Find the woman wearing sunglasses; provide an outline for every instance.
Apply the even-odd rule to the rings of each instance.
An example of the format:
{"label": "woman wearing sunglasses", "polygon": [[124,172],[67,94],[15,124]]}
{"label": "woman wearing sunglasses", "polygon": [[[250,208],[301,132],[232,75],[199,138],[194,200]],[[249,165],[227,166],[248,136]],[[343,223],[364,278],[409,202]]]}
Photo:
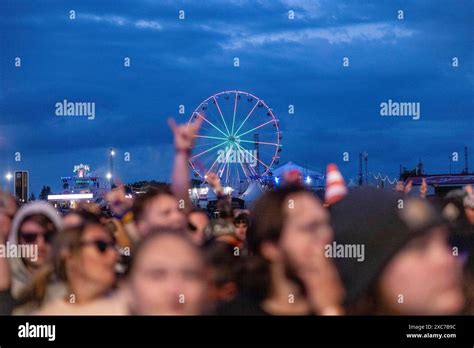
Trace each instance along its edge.
{"label": "woman wearing sunglasses", "polygon": [[[39,201],[30,203],[23,206],[19,209],[13,220],[8,242],[11,248],[13,245],[20,252],[18,257],[9,257],[11,277],[11,294],[14,299],[18,299],[20,294],[31,281],[33,277],[38,271],[44,265],[51,254],[51,241],[53,237],[62,227],[62,223],[60,218],[54,208],[48,203]],[[30,252],[26,253],[27,249]]]}
{"label": "woman wearing sunglasses", "polygon": [[[64,282],[66,290],[63,296],[43,305],[36,314],[44,315],[91,314],[101,314],[99,313],[88,313],[87,309],[89,305],[94,304],[91,308],[92,312],[98,309],[96,300],[100,300],[111,291],[116,282],[115,267],[119,256],[112,233],[98,222],[88,221],[79,226],[67,228],[58,235],[53,244],[53,252],[49,270],[49,278],[55,277],[60,281]],[[42,284],[41,280],[37,280],[37,284]]]}

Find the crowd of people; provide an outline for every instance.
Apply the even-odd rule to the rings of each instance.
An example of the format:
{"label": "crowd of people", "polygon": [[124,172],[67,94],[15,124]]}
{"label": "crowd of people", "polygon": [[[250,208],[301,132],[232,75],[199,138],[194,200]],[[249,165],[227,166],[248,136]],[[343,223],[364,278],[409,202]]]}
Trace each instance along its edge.
{"label": "crowd of people", "polygon": [[248,210],[232,209],[230,197],[223,193],[218,174],[208,173],[207,181],[217,193],[217,218],[194,206],[189,198],[188,159],[202,120],[191,125],[179,125],[170,120],[176,152],[171,186],[152,189],[131,199],[126,197],[123,186],[117,187],[107,195],[109,215],[94,204],[80,204],[62,217],[49,202],[35,201],[19,206],[7,192],[0,192],[0,244],[4,250],[29,246],[34,253],[12,256],[0,255],[0,315],[306,315],[474,315],[474,193],[471,186],[450,192],[446,197],[426,197],[426,183],[422,184],[421,195],[414,194],[400,182],[395,191],[366,187],[349,190],[342,188],[322,202],[302,184],[298,173],[289,173],[280,186],[263,194]]}

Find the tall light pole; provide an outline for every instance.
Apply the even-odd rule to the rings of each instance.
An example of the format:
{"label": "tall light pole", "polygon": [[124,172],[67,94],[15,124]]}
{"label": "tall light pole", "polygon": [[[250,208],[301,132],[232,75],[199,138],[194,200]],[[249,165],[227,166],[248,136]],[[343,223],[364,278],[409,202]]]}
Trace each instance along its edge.
{"label": "tall light pole", "polygon": [[109,151],[109,172],[107,175],[107,176],[110,181],[111,189],[113,186],[113,176],[114,178],[113,171],[113,157],[115,156],[115,152],[113,148],[110,148]]}
{"label": "tall light pole", "polygon": [[368,154],[365,150],[362,155],[363,158],[365,162],[365,185],[368,185]]}
{"label": "tall light pole", "polygon": [[10,192],[10,184],[11,180],[13,177],[12,173],[10,172],[8,172],[5,176],[5,177],[7,181],[7,191]]}

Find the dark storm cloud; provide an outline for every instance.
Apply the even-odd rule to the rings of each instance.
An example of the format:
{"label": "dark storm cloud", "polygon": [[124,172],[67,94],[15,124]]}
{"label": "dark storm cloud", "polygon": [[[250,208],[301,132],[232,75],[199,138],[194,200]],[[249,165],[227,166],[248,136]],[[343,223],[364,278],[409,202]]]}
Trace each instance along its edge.
{"label": "dark storm cloud", "polygon": [[[372,169],[395,177],[400,162],[412,167],[421,156],[429,171],[447,171],[447,156],[454,151],[462,151],[463,144],[472,145],[473,105],[473,70],[472,19],[474,7],[471,1],[315,1],[291,0],[269,1],[127,1],[50,1],[46,3],[30,1],[3,1],[0,12],[1,47],[0,60],[0,171],[26,168],[31,172],[36,192],[41,184],[55,184],[60,175],[68,175],[75,162],[88,162],[98,173],[107,169],[106,151],[110,146],[132,153],[132,163],[118,161],[117,167],[125,181],[147,178],[169,179],[171,138],[165,119],[172,116],[186,123],[192,110],[206,97],[221,90],[238,89],[249,91],[264,99],[276,111],[284,135],[282,161],[292,160],[321,170],[325,162],[336,161],[348,178],[356,174],[358,152],[368,150]],[[389,99],[421,103],[421,120],[381,118],[380,103]],[[96,119],[59,117],[55,116],[55,103],[64,101],[96,102]],[[24,162],[13,162],[13,153],[21,150]],[[343,151],[351,153],[351,163],[341,163]],[[12,65],[16,56],[22,57],[22,66],[19,70]],[[126,70],[123,65],[123,57],[130,57],[132,66]],[[342,57],[350,57],[350,68],[342,68]],[[451,58],[459,57],[460,67],[452,69]],[[288,115],[288,104],[295,105],[296,115]],[[186,106],[186,115],[177,114],[180,103]],[[240,68],[232,67],[234,57],[240,57]],[[288,20],[288,10],[295,10],[295,21]],[[186,20],[178,21],[178,12],[185,10]],[[397,20],[398,9],[404,10],[404,21]],[[76,20],[69,20],[69,10],[76,10]]]}

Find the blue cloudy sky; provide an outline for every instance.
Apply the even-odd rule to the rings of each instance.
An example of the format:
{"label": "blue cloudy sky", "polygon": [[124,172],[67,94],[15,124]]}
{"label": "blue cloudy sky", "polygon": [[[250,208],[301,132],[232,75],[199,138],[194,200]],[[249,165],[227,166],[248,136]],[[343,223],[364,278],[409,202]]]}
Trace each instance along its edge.
{"label": "blue cloudy sky", "polygon": [[[474,2],[469,0],[365,1],[284,0],[180,1],[175,0],[47,1],[0,0],[0,178],[4,187],[4,172],[20,169],[29,170],[32,189],[37,195],[43,183],[59,189],[59,177],[72,174],[74,164],[87,163],[98,176],[107,173],[107,149],[112,146],[119,154],[115,166],[118,176],[125,182],[141,179],[169,180],[172,160],[172,139],[166,121],[170,115],[185,123],[196,106],[211,94],[234,88],[254,93],[272,107],[283,133],[281,163],[292,160],[321,171],[325,163],[336,162],[347,178],[357,176],[359,152],[366,150],[369,155],[369,170],[396,177],[400,163],[412,168],[422,157],[427,172],[449,172],[449,155],[456,151],[462,153],[464,145],[469,145],[473,156],[473,84]],[[54,103],[64,100],[96,102],[96,119],[81,117],[56,117]],[[408,117],[380,117],[380,103],[389,100],[421,103],[421,118],[416,121]],[[131,152],[131,162],[121,160],[123,152]],[[452,165],[453,171],[462,171],[462,160]],[[131,57],[131,68],[123,67],[124,57]],[[350,153],[350,162],[342,162],[342,152]],[[343,56],[350,58],[350,67],[342,67]],[[186,115],[177,113],[180,103],[186,106]],[[397,10],[404,10],[404,20],[397,20]],[[459,67],[452,67],[452,57],[459,57]],[[295,105],[295,115],[288,115],[289,104]],[[21,162],[15,162],[14,152],[21,152]],[[21,57],[21,68],[15,67],[15,57]],[[178,19],[179,10],[185,10],[185,20]],[[69,19],[69,10],[75,10],[76,19]],[[289,9],[295,12],[294,21],[288,18]],[[233,66],[235,56],[240,59],[240,67]]]}

